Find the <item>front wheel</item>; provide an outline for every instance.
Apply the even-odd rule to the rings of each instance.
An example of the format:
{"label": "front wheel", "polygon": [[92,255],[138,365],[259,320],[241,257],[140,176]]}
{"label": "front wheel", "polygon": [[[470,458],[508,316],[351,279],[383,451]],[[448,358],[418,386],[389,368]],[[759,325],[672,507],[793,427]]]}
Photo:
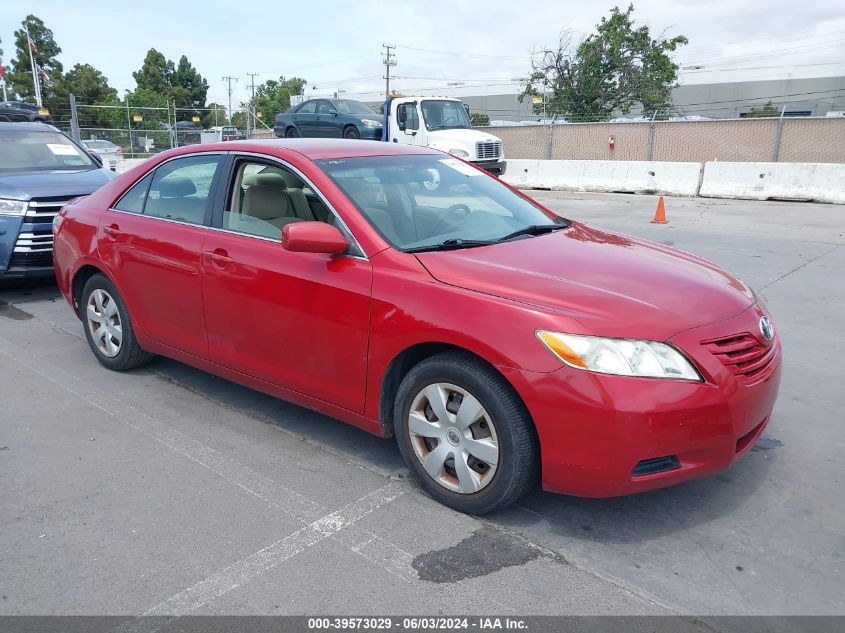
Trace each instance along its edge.
{"label": "front wheel", "polygon": [[532,421],[524,405],[509,383],[489,365],[467,353],[455,351],[437,354],[414,366],[401,383],[394,405],[394,428],[400,450],[415,479],[437,500],[461,512],[483,514],[505,507],[523,496],[535,485],[539,471],[539,449]]}
{"label": "front wheel", "polygon": [[95,274],[89,278],[84,287],[80,302],[80,311],[85,328],[86,338],[97,360],[107,368],[118,371],[125,371],[139,367],[149,362],[154,356],[143,350],[138,344],[125,304],[111,281],[104,274]]}
{"label": "front wheel", "polygon": [[345,128],[343,132],[343,138],[350,139],[360,139],[360,133],[358,129],[354,126],[350,126]]}

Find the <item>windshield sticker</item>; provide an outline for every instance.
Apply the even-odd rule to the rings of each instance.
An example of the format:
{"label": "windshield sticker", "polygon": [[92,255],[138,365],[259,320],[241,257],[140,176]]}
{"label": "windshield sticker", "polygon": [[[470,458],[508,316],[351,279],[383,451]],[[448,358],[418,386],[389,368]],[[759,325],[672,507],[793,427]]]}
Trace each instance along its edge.
{"label": "windshield sticker", "polygon": [[73,145],[48,143],[47,146],[51,152],[55,155],[60,156],[77,156],[77,153]]}
{"label": "windshield sticker", "polygon": [[478,176],[482,175],[482,172],[463,162],[453,158],[448,159],[441,159],[439,162],[454,169],[455,170],[467,176]]}

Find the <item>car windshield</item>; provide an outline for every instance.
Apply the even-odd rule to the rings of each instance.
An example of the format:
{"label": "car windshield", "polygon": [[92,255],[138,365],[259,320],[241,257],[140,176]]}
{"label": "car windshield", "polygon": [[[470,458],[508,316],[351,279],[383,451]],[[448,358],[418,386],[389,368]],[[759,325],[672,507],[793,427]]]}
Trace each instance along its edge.
{"label": "car windshield", "polygon": [[471,125],[465,109],[463,103],[458,101],[442,100],[423,100],[421,106],[426,127],[430,131],[441,129],[470,128]]}
{"label": "car windshield", "polygon": [[377,113],[371,108],[365,104],[360,102],[349,100],[336,100],[333,102],[339,113],[350,114],[358,114],[377,115]]}
{"label": "car windshield", "polygon": [[0,129],[0,172],[17,171],[40,171],[94,169],[98,167],[86,154],[60,132],[23,129]]}
{"label": "car windshield", "polygon": [[395,155],[391,156],[361,157],[317,161],[318,165],[348,197],[380,235],[396,248],[408,251],[434,250],[488,245],[502,240],[540,233],[569,226],[569,221],[550,214],[510,189],[495,178],[461,161],[446,155]]}

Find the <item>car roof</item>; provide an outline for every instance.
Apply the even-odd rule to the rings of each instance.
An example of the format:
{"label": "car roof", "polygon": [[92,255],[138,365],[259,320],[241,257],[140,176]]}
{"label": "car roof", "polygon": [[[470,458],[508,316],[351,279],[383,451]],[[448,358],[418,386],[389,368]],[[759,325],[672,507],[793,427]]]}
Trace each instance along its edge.
{"label": "car roof", "polygon": [[[296,152],[311,160],[393,155],[409,155],[430,154],[441,155],[438,151],[424,147],[376,141],[336,139],[294,138],[292,139],[278,139],[234,141],[204,145],[201,149],[212,151],[255,151],[282,156],[284,150]],[[196,145],[182,148],[189,151],[189,147],[196,151]]]}
{"label": "car roof", "polygon": [[23,130],[47,132],[47,131],[58,132],[58,129],[51,125],[39,122],[0,122],[0,130]]}

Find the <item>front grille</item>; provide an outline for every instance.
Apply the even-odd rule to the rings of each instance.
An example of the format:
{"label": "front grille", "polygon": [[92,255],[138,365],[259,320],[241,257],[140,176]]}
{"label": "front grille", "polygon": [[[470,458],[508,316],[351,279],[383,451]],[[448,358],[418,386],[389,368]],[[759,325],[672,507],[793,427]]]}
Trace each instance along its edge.
{"label": "front grille", "polygon": [[761,343],[757,338],[748,333],[744,333],[727,337],[702,341],[702,345],[728,368],[735,375],[751,381],[761,378],[775,357],[775,345]]}
{"label": "front grille", "polygon": [[65,205],[73,198],[78,196],[66,196],[38,198],[31,200],[25,217],[27,222],[38,223],[51,223],[53,218],[60,210]]}
{"label": "front grille", "polygon": [[680,468],[680,462],[676,455],[645,459],[638,462],[632,470],[632,476],[639,476],[674,470]]}
{"label": "front grille", "polygon": [[37,230],[33,232],[21,232],[18,237],[13,250],[14,253],[45,252],[52,252],[53,244],[53,238],[52,229],[47,230]]}
{"label": "front grille", "polygon": [[483,160],[499,158],[501,155],[501,142],[497,141],[495,142],[480,142],[476,143],[476,149],[477,159]]}
{"label": "front grille", "polygon": [[9,263],[9,269],[14,268],[49,267],[53,265],[52,251],[44,252],[32,252],[24,253],[16,252],[12,254]]}

